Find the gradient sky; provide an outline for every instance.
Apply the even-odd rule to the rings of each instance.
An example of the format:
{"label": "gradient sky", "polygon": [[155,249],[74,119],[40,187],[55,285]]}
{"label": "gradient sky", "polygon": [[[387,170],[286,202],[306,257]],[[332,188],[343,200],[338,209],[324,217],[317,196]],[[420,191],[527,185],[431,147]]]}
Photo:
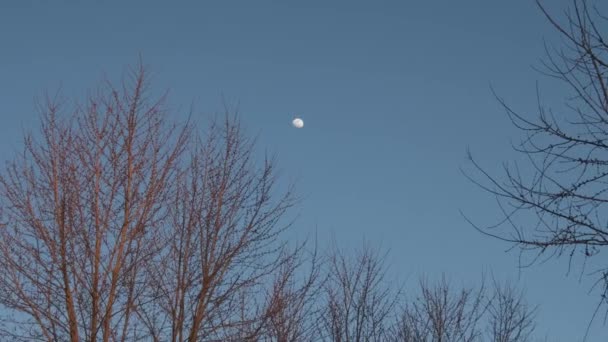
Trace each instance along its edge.
{"label": "gradient sky", "polygon": [[[249,133],[259,136],[259,147],[276,153],[283,179],[296,180],[303,202],[292,215],[300,215],[292,234],[307,236],[317,229],[319,240],[326,241],[334,237],[340,244],[355,246],[365,239],[390,250],[390,268],[412,288],[420,275],[435,277],[445,272],[455,285],[477,283],[482,272],[491,270],[497,278],[514,280],[526,288],[528,302],[540,305],[537,333],[564,342],[581,340],[597,299],[588,293],[590,282],[579,282],[577,274],[566,277],[566,260],[552,261],[518,272],[517,253],[506,253],[509,246],[480,235],[458,214],[461,209],[478,223],[492,223],[499,216],[494,200],[465,179],[458,168],[471,169],[465,158],[467,145],[486,168],[497,171],[501,162],[519,157],[511,151],[510,142],[520,138],[489,91],[490,84],[516,108],[534,113],[536,81],[542,87],[543,99],[561,109],[564,88],[531,70],[543,55],[542,38],[555,42],[556,34],[531,1],[464,0],[394,1],[177,1],[97,1],[0,1],[0,159],[7,160],[20,145],[22,132],[35,126],[38,119],[32,99],[46,90],[55,91],[60,85],[66,98],[81,97],[105,75],[114,80],[141,55],[154,74],[153,85],[158,91],[168,87],[176,118],[182,118],[192,102],[196,113],[212,113],[222,110],[222,98],[238,106]],[[588,341],[603,341],[608,328],[595,325]],[[295,113],[304,118],[306,127],[298,131],[289,125]],[[550,10],[563,11],[569,0],[551,1]]]}

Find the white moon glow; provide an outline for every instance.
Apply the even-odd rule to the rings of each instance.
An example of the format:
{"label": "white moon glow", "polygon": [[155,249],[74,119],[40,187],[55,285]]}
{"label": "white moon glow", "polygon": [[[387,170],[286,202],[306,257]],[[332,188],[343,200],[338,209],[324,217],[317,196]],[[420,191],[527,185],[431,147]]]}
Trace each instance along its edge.
{"label": "white moon glow", "polygon": [[304,127],[304,123],[302,119],[298,118],[294,118],[296,119],[293,119],[292,124],[295,128],[302,128]]}

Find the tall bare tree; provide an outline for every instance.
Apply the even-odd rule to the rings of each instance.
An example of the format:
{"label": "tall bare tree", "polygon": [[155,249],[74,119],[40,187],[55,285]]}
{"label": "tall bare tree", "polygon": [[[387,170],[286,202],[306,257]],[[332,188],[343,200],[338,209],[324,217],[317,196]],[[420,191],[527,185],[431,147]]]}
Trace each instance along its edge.
{"label": "tall bare tree", "polygon": [[[107,83],[69,114],[61,102],[49,100],[43,105],[41,133],[26,136],[24,153],[8,163],[0,178],[0,204],[2,211],[0,234],[0,309],[5,313],[0,320],[0,337],[11,340],[80,341],[172,340],[176,341],[223,340],[256,340],[268,333],[271,321],[277,327],[279,307],[301,307],[317,274],[316,266],[303,266],[301,256],[304,246],[289,247],[279,236],[290,224],[283,215],[295,202],[290,188],[281,192],[277,186],[273,162],[267,159],[258,166],[253,157],[253,142],[244,135],[236,118],[230,116],[211,125],[204,137],[193,133],[193,124],[177,125],[170,123],[161,98],[156,102],[150,99],[144,67],[138,67],[118,89]],[[299,267],[312,267],[310,279],[299,279]]]}
{"label": "tall bare tree", "polygon": [[170,337],[171,341],[211,339],[231,339],[230,331],[240,332],[239,322],[255,321],[255,312],[244,312],[241,307],[253,308],[255,293],[260,291],[265,280],[287,263],[293,255],[283,253],[285,243],[276,239],[289,222],[280,224],[279,220],[293,203],[291,192],[287,191],[281,198],[275,200],[275,179],[272,162],[267,159],[258,170],[252,157],[252,143],[241,133],[239,123],[228,119],[218,125],[212,125],[205,140],[196,142],[189,164],[183,173],[179,174],[176,190],[168,208],[169,220],[164,241],[168,242],[150,269],[151,280],[154,285],[151,297],[161,297],[151,308],[162,308],[154,317],[172,323]]}
{"label": "tall bare tree", "polygon": [[481,232],[516,245],[523,252],[532,252],[533,262],[541,258],[566,256],[571,263],[580,257],[584,263],[598,261],[599,267],[593,274],[601,291],[600,304],[605,303],[608,293],[608,267],[598,257],[600,251],[608,247],[607,183],[608,171],[608,42],[605,35],[608,28],[608,18],[602,14],[599,8],[584,0],[573,0],[563,23],[549,12],[541,3],[537,2],[541,11],[561,36],[563,47],[557,48],[546,47],[547,56],[539,71],[564,84],[570,89],[571,95],[566,100],[566,105],[558,111],[543,104],[539,96],[538,112],[534,116],[518,112],[498,97],[512,123],[526,135],[514,149],[527,157],[526,168],[517,164],[505,165],[504,176],[493,176],[481,167],[479,163],[471,157],[473,164],[480,173],[481,177],[470,177],[479,185],[497,198],[503,217],[498,225],[485,227],[476,226]]}
{"label": "tall bare tree", "polygon": [[108,85],[68,116],[61,116],[61,103],[48,100],[42,108],[41,134],[26,136],[24,153],[8,164],[0,179],[0,193],[4,225],[0,231],[0,267],[3,271],[0,283],[0,305],[14,314],[6,318],[13,328],[2,331],[15,339],[64,340],[121,340],[138,337],[137,327],[140,323],[134,312],[135,304],[145,286],[141,281],[145,262],[151,258],[153,250],[148,248],[157,238],[166,214],[164,204],[171,194],[169,189],[189,132],[166,124],[161,102],[148,102],[145,97],[144,70],[133,71],[131,81],[120,90]]}

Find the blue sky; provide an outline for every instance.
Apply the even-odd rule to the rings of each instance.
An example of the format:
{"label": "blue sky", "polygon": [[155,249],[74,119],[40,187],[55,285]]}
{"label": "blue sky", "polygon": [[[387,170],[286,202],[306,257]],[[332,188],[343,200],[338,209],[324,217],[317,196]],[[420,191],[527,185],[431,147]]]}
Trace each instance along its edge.
{"label": "blue sky", "polygon": [[[435,277],[445,272],[456,284],[477,282],[482,272],[491,270],[497,278],[517,280],[526,288],[529,302],[540,305],[538,333],[548,335],[551,341],[576,341],[582,337],[597,299],[588,293],[590,282],[579,282],[577,275],[566,277],[566,260],[553,261],[518,272],[516,253],[506,253],[508,246],[478,234],[459,215],[461,209],[479,223],[492,223],[499,213],[493,200],[464,178],[459,169],[469,167],[464,156],[467,145],[486,168],[498,171],[501,162],[519,157],[510,150],[510,143],[519,137],[490,92],[490,84],[516,108],[533,113],[536,105],[535,87],[538,80],[545,102],[562,106],[563,87],[531,70],[543,55],[542,38],[556,42],[556,34],[531,1],[443,0],[421,1],[186,1],[5,1],[0,2],[0,159],[9,159],[20,143],[22,131],[35,126],[37,119],[33,97],[61,87],[66,98],[81,97],[104,76],[117,79],[127,65],[135,63],[140,53],[154,75],[155,90],[170,89],[170,104],[180,120],[192,102],[196,113],[208,114],[222,110],[222,98],[240,108],[241,116],[250,134],[259,136],[259,146],[277,154],[281,173],[288,180],[297,180],[302,201],[292,235],[305,236],[316,229],[322,242],[333,238],[345,245],[355,245],[366,239],[391,250],[391,269],[412,285],[420,274]],[[289,125],[295,113],[305,119],[306,127],[298,131]],[[595,325],[588,341],[600,341],[607,328]],[[559,13],[569,1],[552,1],[549,8]]]}

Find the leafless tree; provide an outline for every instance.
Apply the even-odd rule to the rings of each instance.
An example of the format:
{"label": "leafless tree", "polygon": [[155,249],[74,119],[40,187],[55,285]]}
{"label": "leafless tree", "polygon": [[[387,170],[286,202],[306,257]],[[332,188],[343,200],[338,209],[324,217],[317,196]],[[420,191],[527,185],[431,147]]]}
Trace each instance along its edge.
{"label": "leafless tree", "polygon": [[[0,229],[0,308],[4,314],[0,321],[0,337],[12,340],[73,341],[104,341],[147,340],[164,341],[259,340],[273,329],[278,337],[290,328],[290,337],[277,340],[296,340],[304,331],[296,330],[299,315],[305,312],[318,272],[316,264],[302,262],[303,245],[289,246],[279,236],[290,224],[283,215],[295,203],[291,188],[281,192],[277,185],[273,162],[269,158],[258,166],[253,157],[254,142],[244,135],[237,119],[230,116],[211,125],[204,136],[194,134],[192,124],[175,125],[170,123],[161,98],[157,101],[150,100],[144,67],[138,67],[117,89],[108,82],[68,116],[62,102],[49,99],[42,108],[41,134],[26,136],[24,152],[9,163],[0,177],[0,202],[3,223]],[[300,267],[308,267],[310,277],[302,277]]]}
{"label": "leafless tree", "polygon": [[518,291],[510,284],[502,285],[496,281],[491,289],[487,290],[483,279],[478,287],[456,289],[443,276],[437,284],[426,280],[419,281],[419,295],[414,298],[405,295],[387,275],[388,267],[384,264],[385,256],[366,244],[353,255],[348,255],[334,245],[330,251],[326,269],[328,279],[322,283],[324,295],[321,299],[320,319],[316,320],[317,332],[315,340],[347,342],[389,341],[398,342],[478,342],[483,341],[506,342],[530,342],[535,326],[536,308],[529,307],[524,299],[522,291]]}
{"label": "leafless tree", "polygon": [[396,341],[404,341],[421,342],[432,341],[436,342],[449,341],[468,342],[479,341],[482,333],[479,322],[487,310],[487,301],[483,285],[479,290],[465,289],[455,293],[444,277],[437,285],[431,285],[426,281],[420,281],[420,296],[411,302],[407,304],[394,330],[392,339]]}
{"label": "leafless tree", "polygon": [[395,308],[400,298],[400,290],[388,283],[384,261],[384,257],[367,244],[352,256],[348,256],[335,246],[330,254],[328,264],[328,278],[324,285],[324,308],[319,324],[318,332],[321,340],[342,342],[384,341],[394,318]]}
{"label": "leafless tree", "polygon": [[488,330],[489,338],[495,342],[526,342],[531,340],[535,327],[535,319],[537,308],[531,307],[526,303],[522,291],[518,292],[514,287],[508,284],[502,284],[495,282],[493,297],[489,304],[487,313],[489,329]]}
{"label": "leafless tree", "polygon": [[599,266],[593,273],[601,292],[600,304],[605,303],[608,293],[608,269],[598,257],[601,250],[608,246],[608,218],[606,214],[607,194],[608,158],[606,154],[608,150],[608,44],[605,35],[608,21],[599,8],[583,0],[572,0],[572,6],[566,13],[564,25],[538,1],[539,8],[562,38],[563,48],[546,47],[547,56],[539,71],[566,85],[572,94],[566,100],[566,105],[557,112],[543,104],[538,95],[538,114],[528,115],[518,112],[501,99],[497,97],[515,126],[526,135],[514,149],[526,156],[526,168],[520,167],[517,163],[504,166],[505,177],[493,176],[471,157],[472,162],[482,177],[469,177],[475,182],[496,197],[504,216],[497,225],[476,227],[484,233],[519,247],[523,257],[531,251],[532,263],[543,258],[567,256],[570,266],[578,258],[583,261],[583,265],[597,261]]}
{"label": "leafless tree", "polygon": [[0,231],[0,268],[3,272],[0,282],[0,305],[13,315],[4,318],[4,323],[10,323],[11,329],[3,328],[2,333],[16,340],[120,340],[139,338],[137,328],[140,323],[133,309],[145,286],[142,282],[143,266],[155,250],[147,248],[157,239],[165,216],[164,203],[170,195],[169,185],[188,136],[187,128],[178,129],[165,123],[162,101],[149,103],[145,97],[144,70],[134,71],[130,82],[120,90],[108,85],[69,116],[61,116],[61,103],[48,100],[42,108],[41,135],[27,135],[23,154],[7,164],[6,170],[0,177],[0,193],[4,226]]}
{"label": "leafless tree", "polygon": [[396,324],[391,329],[388,340],[392,341],[423,342],[472,342],[483,341],[506,342],[528,342],[534,327],[534,319],[535,309],[528,307],[521,292],[517,292],[512,286],[502,285],[496,282],[493,291],[486,291],[483,280],[478,288],[465,288],[457,290],[443,277],[441,281],[433,285],[426,281],[420,281],[420,295],[415,299],[406,303]]}
{"label": "leafless tree", "polygon": [[322,273],[322,266],[315,250],[306,264],[307,273],[299,277],[293,273],[298,270],[303,273],[302,265],[293,265],[292,262],[297,262],[297,258],[292,258],[289,263],[279,273],[269,294],[266,333],[261,340],[266,341],[286,342],[307,341],[316,341],[317,328],[322,310],[319,298],[325,277]]}
{"label": "leafless tree", "polygon": [[[150,298],[160,298],[151,308],[162,308],[160,312],[146,312],[146,316],[171,323],[169,336],[171,341],[217,339],[233,339],[232,334],[241,335],[241,323],[258,322],[253,299],[259,299],[266,281],[273,273],[281,270],[291,276],[292,269],[282,270],[282,266],[289,265],[293,255],[284,253],[284,242],[278,241],[277,237],[289,224],[278,222],[293,202],[290,190],[275,201],[275,180],[272,161],[266,160],[259,169],[255,167],[252,152],[253,144],[243,135],[237,122],[226,119],[221,125],[211,127],[209,135],[202,141],[197,141],[188,168],[178,176],[177,187],[169,207],[169,221],[164,240],[169,242],[150,269],[151,281],[154,285]],[[152,320],[149,325],[157,328],[156,321]]]}

